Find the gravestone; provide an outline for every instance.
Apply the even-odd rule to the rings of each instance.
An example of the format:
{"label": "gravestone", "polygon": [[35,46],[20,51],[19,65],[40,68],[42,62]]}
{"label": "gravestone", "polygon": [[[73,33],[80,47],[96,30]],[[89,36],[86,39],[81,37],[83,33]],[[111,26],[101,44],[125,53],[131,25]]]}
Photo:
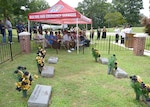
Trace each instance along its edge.
{"label": "gravestone", "polygon": [[28,101],[28,107],[49,107],[49,103],[51,94],[52,88],[51,86],[41,85],[37,84],[32,93]]}
{"label": "gravestone", "polygon": [[51,64],[56,64],[58,62],[58,58],[56,57],[52,57],[48,58],[48,63]]}
{"label": "gravestone", "polygon": [[121,68],[117,68],[117,70],[113,72],[113,75],[118,78],[128,78],[128,74],[123,70]]}
{"label": "gravestone", "polygon": [[52,66],[44,66],[41,73],[41,76],[49,78],[54,76],[54,67]]}
{"label": "gravestone", "polygon": [[108,62],[108,58],[103,58],[101,56],[99,60],[101,64],[106,64],[107,66]]}

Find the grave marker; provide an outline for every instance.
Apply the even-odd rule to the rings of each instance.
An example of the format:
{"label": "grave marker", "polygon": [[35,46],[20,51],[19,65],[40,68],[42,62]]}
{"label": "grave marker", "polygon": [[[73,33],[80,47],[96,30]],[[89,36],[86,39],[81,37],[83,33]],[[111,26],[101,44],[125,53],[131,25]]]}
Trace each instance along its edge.
{"label": "grave marker", "polygon": [[49,78],[54,76],[54,67],[52,66],[44,66],[41,73],[41,76]]}
{"label": "grave marker", "polygon": [[28,107],[49,107],[49,103],[51,94],[52,88],[51,86],[41,85],[37,84],[32,93],[28,101]]}

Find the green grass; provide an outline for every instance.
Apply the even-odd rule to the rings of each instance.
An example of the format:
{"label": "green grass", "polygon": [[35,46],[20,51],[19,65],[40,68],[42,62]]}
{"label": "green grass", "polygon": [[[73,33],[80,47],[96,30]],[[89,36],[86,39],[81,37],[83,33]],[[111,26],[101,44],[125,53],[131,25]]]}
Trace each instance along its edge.
{"label": "green grass", "polygon": [[[48,85],[52,86],[52,95],[50,103],[50,107],[146,107],[145,103],[141,101],[136,101],[134,92],[130,85],[130,78],[124,78],[120,79],[116,78],[111,75],[107,75],[107,65],[103,65],[95,62],[91,52],[91,47],[85,49],[85,53],[83,55],[81,51],[78,55],[75,51],[71,53],[67,53],[65,50],[61,49],[57,55],[54,49],[48,48],[45,60],[45,65],[50,66],[55,66],[55,74],[53,78],[44,78],[39,75],[39,78],[33,82],[32,87],[28,92],[27,98],[22,98],[22,93],[15,90],[15,84],[16,80],[13,73],[16,69],[18,65],[26,66],[28,71],[33,75],[38,73],[35,58],[37,52],[33,52],[29,54],[22,54],[15,57],[14,61],[4,63],[0,65],[1,70],[0,73],[0,82],[1,86],[0,91],[0,107],[27,107],[27,102],[36,84]],[[119,67],[126,71],[130,75],[139,75],[143,79],[144,83],[149,83],[150,67],[149,56],[134,56],[132,51],[111,51],[110,55],[107,54],[107,51],[103,51],[99,50],[102,56],[107,58],[112,54],[116,54]],[[58,64],[48,64],[47,59],[51,56],[55,56],[59,58]]]}
{"label": "green grass", "polygon": [[[132,27],[132,32],[135,33],[144,33],[144,27]],[[110,32],[114,32],[114,28],[108,28],[107,31]],[[122,27],[119,28],[122,29]]]}

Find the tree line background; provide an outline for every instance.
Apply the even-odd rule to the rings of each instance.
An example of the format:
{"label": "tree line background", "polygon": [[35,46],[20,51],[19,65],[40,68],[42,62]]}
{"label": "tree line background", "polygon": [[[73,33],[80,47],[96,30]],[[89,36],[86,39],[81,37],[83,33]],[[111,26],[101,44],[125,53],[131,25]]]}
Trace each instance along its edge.
{"label": "tree line background", "polygon": [[[129,24],[133,26],[141,26],[140,21],[143,16],[144,18],[144,14],[140,14],[140,10],[143,9],[143,1],[141,0],[112,0],[112,3],[108,3],[107,0],[83,0],[83,2],[79,2],[77,8],[75,9],[79,11],[79,12],[92,19],[93,23],[93,28],[98,28],[98,26],[102,27],[104,26],[108,27],[121,26],[127,24]],[[40,11],[46,9],[50,7],[48,3],[44,0],[0,0],[0,19],[2,20],[6,18],[8,16],[10,17],[13,25],[15,26],[19,19],[20,20],[24,22],[27,23],[28,16],[28,12],[29,13]],[[83,25],[80,26],[83,27]]]}

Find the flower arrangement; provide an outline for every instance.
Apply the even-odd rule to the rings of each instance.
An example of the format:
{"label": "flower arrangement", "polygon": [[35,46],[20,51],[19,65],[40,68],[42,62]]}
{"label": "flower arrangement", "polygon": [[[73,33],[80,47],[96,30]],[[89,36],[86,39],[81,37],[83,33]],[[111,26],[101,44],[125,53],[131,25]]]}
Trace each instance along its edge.
{"label": "flower arrangement", "polygon": [[136,95],[136,100],[140,100],[141,96],[142,98],[142,100],[146,101],[150,101],[150,85],[149,84],[145,84],[140,77],[141,76],[132,75],[134,76],[130,76],[131,82],[131,87],[133,88]]}
{"label": "flower arrangement", "polygon": [[[27,97],[27,92],[30,88],[32,84],[33,79],[31,75],[27,70],[26,72],[26,67],[18,66],[17,70],[14,71],[14,74],[17,74],[17,81],[15,85],[16,85],[16,90],[20,92],[21,90],[23,94],[23,97]],[[34,78],[38,78],[38,76],[36,75],[34,75]]]}
{"label": "flower arrangement", "polygon": [[118,66],[118,64],[116,60],[117,60],[116,57],[116,55],[114,54],[109,58],[108,63],[108,74],[110,74],[117,70]]}
{"label": "flower arrangement", "polygon": [[97,58],[99,58],[101,56],[98,50],[93,48],[92,49],[92,54],[95,59],[96,63],[97,62]]}
{"label": "flower arrangement", "polygon": [[44,66],[44,59],[46,54],[46,50],[42,49],[44,48],[39,47],[38,50],[36,58],[36,60],[38,68],[38,71],[40,74]]}
{"label": "flower arrangement", "polygon": [[141,24],[145,26],[145,30],[144,28],[145,32],[146,33],[150,36],[150,18],[145,17],[141,20]]}

